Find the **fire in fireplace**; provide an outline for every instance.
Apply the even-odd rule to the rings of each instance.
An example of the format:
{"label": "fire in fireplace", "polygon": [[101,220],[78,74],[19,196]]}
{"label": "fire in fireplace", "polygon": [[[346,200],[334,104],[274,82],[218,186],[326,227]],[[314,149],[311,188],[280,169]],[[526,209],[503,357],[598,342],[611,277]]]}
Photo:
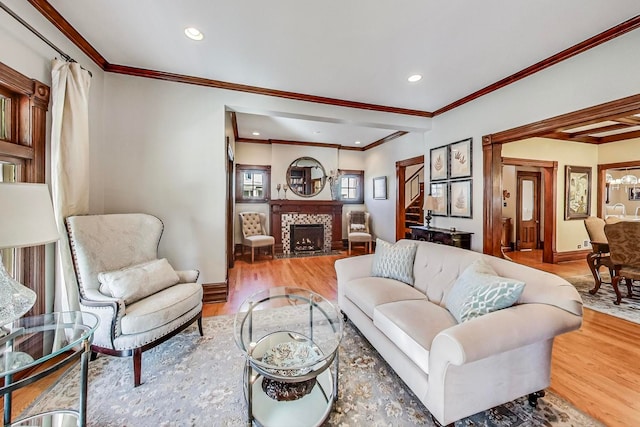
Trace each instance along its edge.
{"label": "fire in fireplace", "polygon": [[290,249],[292,253],[309,252],[314,252],[323,251],[324,247],[324,226],[321,224],[290,224]]}

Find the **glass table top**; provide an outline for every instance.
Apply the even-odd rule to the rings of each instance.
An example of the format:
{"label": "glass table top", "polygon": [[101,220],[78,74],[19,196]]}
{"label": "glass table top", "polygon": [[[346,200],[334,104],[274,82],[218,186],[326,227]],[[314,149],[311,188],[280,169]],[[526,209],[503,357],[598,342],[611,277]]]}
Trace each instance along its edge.
{"label": "glass table top", "polygon": [[278,287],[259,292],[246,299],[240,307],[234,322],[234,334],[237,345],[254,366],[273,378],[299,378],[303,376],[313,376],[314,371],[326,366],[326,362],[333,358],[342,338],[343,328],[342,316],[336,306],[320,295],[307,289],[288,287]]}
{"label": "glass table top", "polygon": [[91,338],[99,322],[97,316],[84,312],[56,312],[41,315],[21,318],[0,328],[0,378],[4,377],[34,366],[78,347]]}

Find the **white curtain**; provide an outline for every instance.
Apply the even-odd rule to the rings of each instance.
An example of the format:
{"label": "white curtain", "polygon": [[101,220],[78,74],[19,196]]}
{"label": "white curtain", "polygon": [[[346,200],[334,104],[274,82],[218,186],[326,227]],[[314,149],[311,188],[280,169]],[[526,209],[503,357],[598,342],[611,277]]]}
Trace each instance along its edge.
{"label": "white curtain", "polygon": [[51,154],[52,192],[54,210],[61,237],[57,245],[55,274],[54,309],[58,311],[79,310],[78,290],[64,220],[67,216],[89,213],[89,131],[88,100],[91,76],[88,71],[82,69],[78,63],[53,59],[52,64],[52,121]]}

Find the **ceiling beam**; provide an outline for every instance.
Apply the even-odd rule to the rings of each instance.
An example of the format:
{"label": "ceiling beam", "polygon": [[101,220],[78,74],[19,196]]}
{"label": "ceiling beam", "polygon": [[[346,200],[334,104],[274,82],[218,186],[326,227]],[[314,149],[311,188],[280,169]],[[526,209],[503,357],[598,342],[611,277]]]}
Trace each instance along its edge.
{"label": "ceiling beam", "polygon": [[619,141],[636,138],[640,138],[640,131],[631,131],[633,132],[629,132],[612,135],[601,137],[602,143],[616,142]]}
{"label": "ceiling beam", "polygon": [[639,118],[635,116],[631,116],[627,117],[623,117],[615,119],[614,121],[630,126],[636,126],[640,125],[640,118]]}

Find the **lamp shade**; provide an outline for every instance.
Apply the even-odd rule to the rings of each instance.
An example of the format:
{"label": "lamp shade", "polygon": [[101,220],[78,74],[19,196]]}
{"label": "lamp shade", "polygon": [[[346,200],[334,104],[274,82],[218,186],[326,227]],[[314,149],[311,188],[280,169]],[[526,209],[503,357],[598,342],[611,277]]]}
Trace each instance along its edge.
{"label": "lamp shade", "polygon": [[425,197],[424,210],[436,210],[438,206],[437,199],[433,196],[429,195]]}
{"label": "lamp shade", "polygon": [[20,183],[0,183],[0,249],[9,248],[17,248],[40,245],[53,242],[59,239],[59,234],[54,215],[50,194],[46,184]]}

